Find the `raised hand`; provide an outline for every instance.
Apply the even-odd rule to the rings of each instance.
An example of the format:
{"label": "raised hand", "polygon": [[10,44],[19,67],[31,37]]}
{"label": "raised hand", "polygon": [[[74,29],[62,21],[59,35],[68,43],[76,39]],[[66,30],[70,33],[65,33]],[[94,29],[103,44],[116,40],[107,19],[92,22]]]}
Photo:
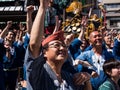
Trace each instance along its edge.
{"label": "raised hand", "polygon": [[81,24],[84,28],[87,24],[87,20],[88,22],[87,17],[88,16],[83,16],[82,19]]}
{"label": "raised hand", "polygon": [[8,27],[10,28],[12,25],[12,21],[8,21],[7,24]]}
{"label": "raised hand", "polygon": [[76,85],[80,85],[87,81],[91,78],[91,75],[86,72],[81,72],[83,73],[78,73],[74,74],[73,81],[74,79],[74,84]]}
{"label": "raised hand", "polygon": [[32,14],[34,10],[34,6],[32,5],[28,6],[27,5],[27,9],[26,7],[28,13],[31,13]]}
{"label": "raised hand", "polygon": [[25,26],[20,22],[19,26],[20,30],[24,31],[25,30]]}

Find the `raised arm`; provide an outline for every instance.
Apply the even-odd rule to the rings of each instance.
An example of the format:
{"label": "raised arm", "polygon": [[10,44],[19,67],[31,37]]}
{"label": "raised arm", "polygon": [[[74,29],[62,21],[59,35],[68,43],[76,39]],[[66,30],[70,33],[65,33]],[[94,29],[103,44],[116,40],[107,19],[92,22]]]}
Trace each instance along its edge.
{"label": "raised arm", "polygon": [[84,39],[84,35],[85,29],[87,23],[87,19],[86,16],[84,16],[82,17],[81,28],[81,32],[79,34],[78,39],[82,41]]}
{"label": "raised arm", "polygon": [[53,32],[53,34],[57,31],[59,30],[61,23],[61,19],[60,21],[58,16],[55,16],[56,22],[55,28]]}
{"label": "raised arm", "polygon": [[32,5],[28,6],[27,7],[27,12],[26,21],[26,25],[28,33],[29,34],[30,34],[33,22],[32,21],[32,14],[34,10],[34,6]]}
{"label": "raised arm", "polygon": [[30,50],[34,58],[38,57],[39,53],[40,53],[40,49],[42,41],[42,39],[44,32],[44,20],[46,8],[48,7],[48,4],[49,0],[38,0],[40,1],[40,5],[37,13],[34,21],[33,24],[31,32],[30,43],[29,44]]}
{"label": "raised arm", "polygon": [[0,35],[0,38],[3,38],[4,39],[9,29],[12,25],[12,21],[8,21],[7,24],[7,25],[3,30]]}
{"label": "raised arm", "polygon": [[23,35],[25,30],[25,26],[21,23],[23,22],[20,22],[19,27],[20,28],[19,33],[18,41],[19,41],[23,43]]}

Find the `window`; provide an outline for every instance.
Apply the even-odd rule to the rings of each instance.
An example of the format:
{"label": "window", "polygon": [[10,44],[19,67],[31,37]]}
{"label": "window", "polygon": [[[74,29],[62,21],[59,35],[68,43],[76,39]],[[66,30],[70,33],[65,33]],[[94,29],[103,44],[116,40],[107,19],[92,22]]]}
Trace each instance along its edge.
{"label": "window", "polygon": [[106,6],[105,4],[106,8],[120,8],[120,4],[106,4]]}

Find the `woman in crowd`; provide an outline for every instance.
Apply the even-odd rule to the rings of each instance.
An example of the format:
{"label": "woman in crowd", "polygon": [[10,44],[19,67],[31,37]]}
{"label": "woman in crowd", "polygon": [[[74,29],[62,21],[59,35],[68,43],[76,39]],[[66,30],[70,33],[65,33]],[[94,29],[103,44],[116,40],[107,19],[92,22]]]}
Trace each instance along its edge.
{"label": "woman in crowd", "polygon": [[118,81],[120,78],[120,61],[113,59],[105,61],[104,66],[103,64],[103,69],[106,74],[108,78],[107,79],[99,88],[99,90],[120,90],[120,86],[118,85]]}

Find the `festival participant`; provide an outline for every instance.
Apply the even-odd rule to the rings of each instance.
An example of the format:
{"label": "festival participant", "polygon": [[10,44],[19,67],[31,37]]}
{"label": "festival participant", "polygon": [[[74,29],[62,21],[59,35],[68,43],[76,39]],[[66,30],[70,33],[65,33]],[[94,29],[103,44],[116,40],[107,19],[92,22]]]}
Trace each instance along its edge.
{"label": "festival participant", "polygon": [[[46,9],[48,6],[48,4],[49,0],[40,0],[40,6],[39,8],[36,16],[32,27],[30,40],[29,45],[26,52],[25,61],[26,68],[27,74],[26,72],[27,81],[27,85],[30,85],[29,90],[55,90],[59,89],[64,90],[76,90],[76,87],[73,81],[73,75],[68,72],[63,70],[62,67],[64,63],[67,58],[67,52],[68,54],[67,48],[64,42],[64,38],[63,33],[64,35],[63,31],[58,31],[53,34],[49,36],[43,40],[44,30],[44,22],[43,24]],[[77,83],[81,82],[80,79],[81,81],[80,77],[78,81],[74,81]],[[84,82],[87,81],[85,78]],[[78,75],[77,77],[78,79],[79,74],[76,75]],[[87,84],[90,82],[86,82]],[[89,87],[88,87],[89,89],[91,88]]]}
{"label": "festival participant", "polygon": [[120,60],[120,31],[118,31],[117,37],[114,41],[113,52],[114,57],[118,60]]}
{"label": "festival participant", "polygon": [[0,54],[2,66],[3,66],[4,78],[3,78],[5,82],[4,84],[5,88],[11,90],[15,90],[18,76],[18,68],[21,67],[22,67],[24,58],[25,50],[24,52],[23,46],[17,43],[16,44],[15,37],[15,33],[11,30],[10,29],[11,25],[12,27],[12,21],[8,21],[7,24],[7,26],[5,27],[0,35],[0,52],[1,50]]}
{"label": "festival participant", "polygon": [[101,86],[100,84],[99,90],[120,90],[120,86],[118,85],[118,81],[120,78],[120,61],[113,59],[106,61],[105,62],[103,65],[103,69],[105,73],[107,75],[107,79]]}
{"label": "festival participant", "polygon": [[106,50],[107,49],[102,48],[102,43],[103,41],[102,36],[98,31],[95,31],[91,32],[91,33],[89,37],[90,44],[92,45],[92,49],[85,52],[84,52],[78,56],[76,60],[78,60],[78,63],[82,64],[84,67],[84,62],[82,61],[86,61],[90,63],[89,64],[93,67],[92,68],[88,68],[89,70],[90,72],[90,70],[93,71],[91,75],[92,75],[93,78],[91,78],[91,82],[93,89],[94,90],[98,90],[98,88],[106,79],[106,75],[104,73],[102,68],[103,64],[106,60],[111,60],[109,59],[114,57]]}
{"label": "festival participant", "polygon": [[48,7],[46,10],[45,19],[45,33],[49,35],[50,34],[52,34],[55,27],[56,20],[55,15],[56,17],[56,10],[53,6],[54,0],[50,0]]}
{"label": "festival participant", "polygon": [[103,45],[106,50],[107,48],[107,51],[111,53],[112,54],[113,54],[113,50],[112,43],[113,39],[112,41],[112,35],[109,33],[104,36],[104,41]]}

